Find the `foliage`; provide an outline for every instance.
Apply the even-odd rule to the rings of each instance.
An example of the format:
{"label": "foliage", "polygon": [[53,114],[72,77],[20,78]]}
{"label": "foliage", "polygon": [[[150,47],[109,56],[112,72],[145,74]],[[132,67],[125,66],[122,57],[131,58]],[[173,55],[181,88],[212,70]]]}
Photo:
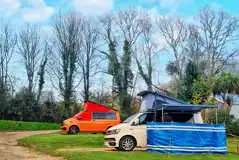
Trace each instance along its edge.
{"label": "foliage", "polygon": [[[192,160],[203,159],[212,160],[216,159],[225,160],[234,160],[238,159],[238,155],[236,153],[236,147],[237,139],[227,139],[227,143],[228,151],[232,154],[224,155],[182,155],[155,154],[148,152],[108,152],[102,151],[104,136],[103,134],[87,134],[81,133],[77,135],[68,135],[57,133],[53,134],[41,135],[30,136],[20,140],[19,143],[21,145],[35,149],[35,150],[55,156],[61,156],[68,160],[79,160],[77,159],[86,160],[121,160],[125,159],[136,160],[140,160],[144,159],[155,160],[159,159],[159,155],[161,159],[180,160],[190,159]],[[60,151],[57,149],[80,149],[77,151]],[[99,149],[99,152],[89,150],[94,147],[94,150]]]}
{"label": "foliage", "polygon": [[130,95],[125,92],[121,92],[119,99],[120,102],[119,103],[121,107],[121,113],[123,113],[127,115],[128,116],[130,116],[132,113],[131,103],[132,99],[131,95]]}
{"label": "foliage", "polygon": [[174,74],[178,74],[179,72],[176,66],[176,63],[173,61],[169,61],[167,65],[166,66],[166,70],[169,75],[173,76]]}
{"label": "foliage", "polygon": [[[24,88],[17,92],[15,96],[10,99],[9,106],[6,111],[5,119],[11,120],[22,121],[30,121],[51,122],[60,122],[68,117],[65,116],[64,109],[64,103],[59,102],[55,102],[53,92],[49,92],[45,95],[46,94],[41,95],[46,97],[43,101],[38,104],[37,105],[35,93],[29,93],[29,90],[26,88]],[[73,114],[73,110],[74,106],[72,105],[70,109],[71,109],[71,115]]]}
{"label": "foliage", "polygon": [[63,14],[60,13],[55,16],[54,22],[52,27],[54,32],[52,44],[52,52],[49,66],[53,74],[52,78],[57,82],[57,85],[53,84],[55,86],[59,89],[60,93],[64,100],[65,111],[66,117],[71,116],[71,111],[70,106],[73,102],[73,98],[74,94],[76,74],[78,67],[77,65],[79,52],[81,51],[81,43],[82,41],[80,37],[81,33],[80,33],[82,25],[81,24],[81,17],[77,14],[73,13],[69,13]]}
{"label": "foliage", "polygon": [[198,80],[200,75],[198,67],[194,62],[190,61],[189,61],[186,66],[185,73],[183,81],[183,84],[180,89],[178,93],[178,98],[187,102],[189,102],[192,98],[193,97],[192,88],[194,81],[197,81]]}
{"label": "foliage", "polygon": [[[234,116],[230,114],[230,110],[228,109],[220,108],[217,113],[218,123],[221,124],[225,124],[225,129],[226,127],[227,134],[231,134],[239,136],[239,120],[235,119],[235,117]],[[216,109],[211,109],[210,111],[209,109],[206,115],[206,123],[211,123],[216,124]]]}
{"label": "foliage", "polygon": [[10,102],[12,97],[11,92],[11,90],[8,84],[5,83],[7,82],[3,82],[2,84],[1,79],[3,78],[0,78],[0,118],[5,118],[7,114],[8,109],[10,106]]}
{"label": "foliage", "polygon": [[15,131],[19,130],[23,131],[27,131],[44,130],[58,130],[59,128],[59,124],[54,123],[50,123],[34,122],[28,122],[16,121],[0,120],[0,131]]}
{"label": "foliage", "polygon": [[90,97],[92,101],[96,102],[97,103],[103,104],[110,108],[117,110],[120,110],[120,108],[116,101],[114,101],[113,96],[110,92],[101,92],[97,91],[93,93],[92,93],[91,97]]}
{"label": "foliage", "polygon": [[232,104],[233,98],[233,94],[234,94],[238,93],[239,89],[239,77],[238,75],[234,75],[230,73],[225,73],[225,72],[220,75],[215,77],[213,80],[212,90],[214,94],[216,94],[222,97],[223,101],[231,106]]}
{"label": "foliage", "polygon": [[24,121],[36,121],[38,116],[37,115],[39,114],[40,110],[39,106],[36,105],[36,94],[28,90],[30,89],[27,88],[23,88],[18,92],[17,92],[15,96],[11,101],[11,106],[9,109],[9,113],[8,113],[10,117],[8,119]]}
{"label": "foliage", "polygon": [[212,92],[211,93],[211,88],[205,80],[201,77],[200,79],[199,77],[199,80],[194,82],[192,86],[192,98],[191,103],[196,104],[202,104],[206,103],[208,99]]}

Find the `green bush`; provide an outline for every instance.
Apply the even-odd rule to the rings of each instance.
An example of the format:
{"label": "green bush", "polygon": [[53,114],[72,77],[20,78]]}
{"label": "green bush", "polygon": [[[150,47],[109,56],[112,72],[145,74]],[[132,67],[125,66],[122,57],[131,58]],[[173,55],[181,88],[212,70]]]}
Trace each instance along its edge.
{"label": "green bush", "polygon": [[[218,123],[221,124],[225,124],[225,126],[227,134],[230,134],[239,136],[239,120],[237,119],[232,115],[230,115],[230,110],[228,109],[223,109],[223,108],[218,110]],[[211,123],[216,124],[216,109],[210,109],[206,114],[206,123]]]}

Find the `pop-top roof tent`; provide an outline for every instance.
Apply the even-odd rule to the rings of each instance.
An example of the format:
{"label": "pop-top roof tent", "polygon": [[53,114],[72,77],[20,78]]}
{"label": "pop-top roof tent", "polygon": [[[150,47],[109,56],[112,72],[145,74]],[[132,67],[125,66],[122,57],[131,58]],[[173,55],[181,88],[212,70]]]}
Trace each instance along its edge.
{"label": "pop-top roof tent", "polygon": [[137,95],[142,97],[141,108],[140,106],[140,111],[143,112],[150,110],[161,110],[163,109],[165,111],[182,111],[182,112],[186,111],[190,111],[197,112],[203,109],[210,108],[217,108],[217,106],[215,105],[198,105],[190,104],[180,100],[174,98],[158,92],[146,91],[142,91],[138,93],[139,94]]}

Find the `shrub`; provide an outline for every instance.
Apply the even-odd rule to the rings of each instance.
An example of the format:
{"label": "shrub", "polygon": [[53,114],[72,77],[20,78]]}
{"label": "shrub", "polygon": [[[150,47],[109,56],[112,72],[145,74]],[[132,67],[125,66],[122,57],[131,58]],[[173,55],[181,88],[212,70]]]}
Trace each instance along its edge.
{"label": "shrub", "polygon": [[[221,124],[225,124],[225,126],[227,134],[230,134],[239,136],[239,120],[235,119],[236,118],[232,115],[230,115],[230,111],[229,109],[225,109],[223,108],[218,110],[218,123]],[[208,111],[206,115],[206,121],[204,122],[208,123],[211,123],[216,124],[216,109],[212,109],[208,110]]]}

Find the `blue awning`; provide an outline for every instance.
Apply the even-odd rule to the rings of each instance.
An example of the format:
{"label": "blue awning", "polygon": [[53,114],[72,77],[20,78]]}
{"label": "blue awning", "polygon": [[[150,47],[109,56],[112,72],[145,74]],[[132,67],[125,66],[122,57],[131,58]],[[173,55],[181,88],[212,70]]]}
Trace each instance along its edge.
{"label": "blue awning", "polygon": [[171,123],[173,122],[166,123],[162,123],[148,122],[147,125],[147,151],[152,152],[164,153],[171,154],[227,154],[226,137],[226,133],[224,125],[206,124],[181,123]]}
{"label": "blue awning", "polygon": [[188,104],[164,104],[160,105],[154,106],[153,110],[161,110],[163,109],[165,111],[192,111],[196,112],[201,110],[203,109],[214,108],[218,108],[218,106],[216,105],[204,105]]}

